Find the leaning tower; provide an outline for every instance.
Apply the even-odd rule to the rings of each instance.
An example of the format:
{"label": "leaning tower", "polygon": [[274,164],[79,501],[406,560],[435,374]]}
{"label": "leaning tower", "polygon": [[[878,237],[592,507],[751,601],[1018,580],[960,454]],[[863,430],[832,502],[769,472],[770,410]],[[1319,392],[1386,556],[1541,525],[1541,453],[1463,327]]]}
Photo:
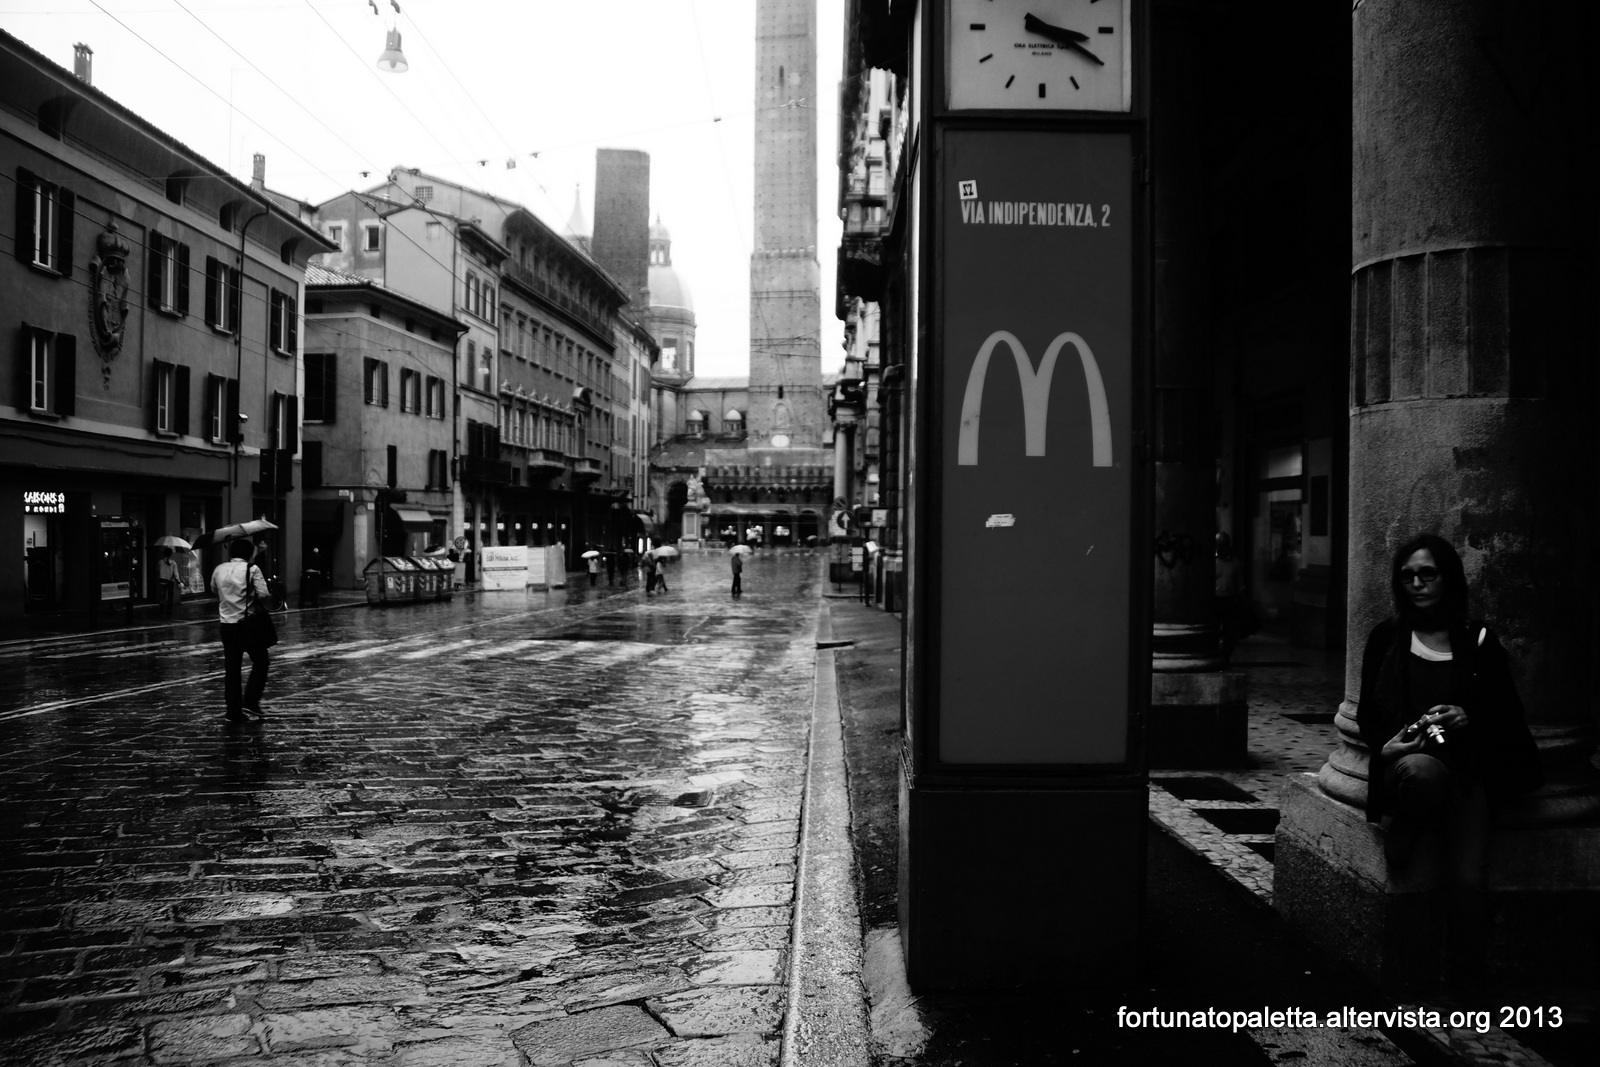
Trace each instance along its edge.
{"label": "leaning tower", "polygon": [[820,353],[821,309],[818,253],[817,166],[816,0],[758,0],[756,35],[754,246],[751,258],[748,444],[750,448],[820,448],[826,419]]}

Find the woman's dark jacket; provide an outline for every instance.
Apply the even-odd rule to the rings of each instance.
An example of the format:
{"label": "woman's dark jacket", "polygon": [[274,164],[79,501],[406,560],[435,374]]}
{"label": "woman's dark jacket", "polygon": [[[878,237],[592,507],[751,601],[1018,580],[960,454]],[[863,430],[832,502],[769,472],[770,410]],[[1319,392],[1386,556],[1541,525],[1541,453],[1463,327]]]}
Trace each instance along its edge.
{"label": "woman's dark jacket", "polygon": [[[1523,718],[1523,708],[1511,677],[1507,653],[1491,630],[1479,645],[1480,624],[1470,623],[1451,630],[1450,700],[1465,711],[1470,724],[1464,729],[1447,731],[1446,745],[1463,745],[1482,775],[1491,807],[1495,807],[1538,787],[1542,781],[1537,750]],[[1363,654],[1360,697],[1356,715],[1360,734],[1370,753],[1366,814],[1371,822],[1388,813],[1382,748],[1411,718],[1406,686],[1407,668],[1411,660],[1411,630],[1392,618],[1378,624],[1370,634]]]}

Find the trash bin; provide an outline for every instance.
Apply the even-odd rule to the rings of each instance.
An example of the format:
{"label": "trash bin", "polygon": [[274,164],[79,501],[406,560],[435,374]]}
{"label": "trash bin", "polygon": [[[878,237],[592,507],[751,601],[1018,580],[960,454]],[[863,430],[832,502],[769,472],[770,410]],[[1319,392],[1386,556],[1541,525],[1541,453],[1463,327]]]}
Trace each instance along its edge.
{"label": "trash bin", "polygon": [[364,570],[368,604],[384,604],[398,602],[409,602],[415,599],[414,576],[416,572],[410,560],[403,557],[380,557],[371,561]]}
{"label": "trash bin", "polygon": [[320,606],[320,590],[322,577],[320,571],[312,568],[307,568],[302,572],[300,585],[299,606],[303,608]]}
{"label": "trash bin", "polygon": [[447,556],[428,556],[420,560],[429,570],[432,583],[432,599],[449,599],[453,593],[455,565]]}
{"label": "trash bin", "polygon": [[418,599],[436,600],[442,597],[442,584],[437,560],[429,557],[413,557],[410,561],[417,566]]}

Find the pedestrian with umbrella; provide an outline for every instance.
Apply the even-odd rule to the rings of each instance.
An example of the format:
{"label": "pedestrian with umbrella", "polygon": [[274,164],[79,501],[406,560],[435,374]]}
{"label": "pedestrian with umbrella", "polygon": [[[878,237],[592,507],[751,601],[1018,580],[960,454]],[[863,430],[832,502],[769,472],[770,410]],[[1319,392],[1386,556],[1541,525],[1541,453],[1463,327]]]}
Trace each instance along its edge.
{"label": "pedestrian with umbrella", "polygon": [[160,547],[162,555],[158,565],[158,607],[160,616],[169,617],[173,614],[175,603],[179,594],[180,577],[178,564],[174,558],[174,548],[188,551],[191,547],[187,541],[169,534],[157,539],[153,547]]}
{"label": "pedestrian with umbrella", "polygon": [[[269,592],[265,576],[253,563],[257,547],[244,535],[230,542],[230,560],[216,567],[209,584],[218,597],[219,626],[225,658],[225,719],[233,723],[246,723],[261,718],[260,702],[266,683],[270,660],[269,646],[276,642],[276,635],[264,602]],[[242,661],[247,653],[252,663],[248,684],[241,693]]]}
{"label": "pedestrian with umbrella", "polygon": [[589,578],[589,583],[591,588],[596,586],[598,577],[601,553],[592,547],[581,556],[585,560]]}
{"label": "pedestrian with umbrella", "polygon": [[729,552],[732,577],[732,597],[736,599],[742,597],[742,573],[744,557],[752,551],[746,546],[742,545],[735,545]]}

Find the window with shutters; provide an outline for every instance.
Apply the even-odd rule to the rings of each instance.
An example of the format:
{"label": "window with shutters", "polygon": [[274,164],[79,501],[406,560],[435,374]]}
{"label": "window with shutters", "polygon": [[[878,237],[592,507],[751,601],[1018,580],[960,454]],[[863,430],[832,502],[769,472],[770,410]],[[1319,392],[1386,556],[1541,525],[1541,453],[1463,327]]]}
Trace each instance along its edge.
{"label": "window with shutters", "polygon": [[275,392],[272,399],[270,435],[270,448],[292,453],[298,450],[298,398],[294,395]]}
{"label": "window with shutters", "polygon": [[148,248],[147,288],[149,305],[159,311],[176,316],[187,315],[189,308],[189,289],[188,280],[190,251],[187,245],[158,234],[152,234]]}
{"label": "window with shutters", "polygon": [[444,383],[441,378],[429,376],[426,382],[426,414],[428,418],[443,419],[445,415],[444,390]]}
{"label": "window with shutters", "polygon": [[408,368],[402,368],[400,372],[400,408],[403,413],[411,413],[417,410],[412,398],[413,392],[412,388],[417,376],[416,372]]}
{"label": "window with shutters", "polygon": [[207,412],[206,432],[208,440],[216,444],[228,444],[240,439],[237,431],[238,423],[238,384],[236,380],[213,374],[208,376],[206,390]]}
{"label": "window with shutters", "polygon": [[372,357],[366,357],[364,363],[364,402],[369,405],[388,407],[389,399],[388,376],[388,366],[386,362]]}
{"label": "window with shutters", "polygon": [[77,338],[68,333],[55,333],[22,323],[21,338],[21,353],[16,364],[21,374],[18,393],[28,399],[19,406],[30,413],[49,418],[77,412]]}
{"label": "window with shutters", "polygon": [[329,423],[335,422],[336,414],[337,382],[335,353],[307,353],[305,357],[305,403],[303,415],[304,422]]}
{"label": "window with shutters", "polygon": [[73,335],[57,333],[23,324],[20,331],[20,350],[18,362],[21,377],[20,390],[26,401],[22,406],[31,414],[46,417],[75,415],[76,382],[75,377],[75,358],[76,340]]}
{"label": "window with shutters", "polygon": [[240,275],[238,270],[227,266],[213,257],[208,257],[206,276],[206,318],[209,325],[219,331],[232,334],[238,330],[240,310]]}
{"label": "window with shutters", "polygon": [[189,433],[189,403],[190,371],[189,367],[158,360],[153,362],[154,381],[151,400],[154,430],[159,434],[184,435]]}
{"label": "window with shutters", "polygon": [[280,354],[291,355],[296,351],[298,340],[297,301],[295,297],[275,289],[271,293],[269,328],[269,342],[272,349]]}
{"label": "window with shutters", "polygon": [[71,192],[41,178],[24,168],[19,168],[17,174],[17,209],[15,246],[18,259],[34,268],[64,276],[70,274],[72,258],[72,239],[76,197]]}

